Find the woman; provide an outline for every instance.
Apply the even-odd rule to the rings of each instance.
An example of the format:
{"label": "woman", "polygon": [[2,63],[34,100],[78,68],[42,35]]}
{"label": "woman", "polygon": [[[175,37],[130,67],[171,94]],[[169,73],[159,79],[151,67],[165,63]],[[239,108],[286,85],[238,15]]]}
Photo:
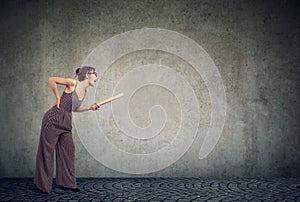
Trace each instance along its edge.
{"label": "woman", "polygon": [[[94,67],[85,66],[76,70],[78,81],[74,79],[68,78],[53,77],[49,78],[50,85],[56,98],[56,101],[53,107],[46,112],[43,118],[37,155],[36,160],[36,170],[34,179],[34,183],[39,191],[48,193],[51,191],[52,185],[54,165],[54,149],[56,154],[56,184],[61,187],[74,191],[81,191],[77,188],[75,174],[75,158],[74,145],[72,137],[72,111],[77,112],[82,112],[91,110],[95,111],[99,108],[95,103],[90,106],[82,107],[80,106],[85,96],[87,88],[90,86],[95,87],[97,79],[97,74]],[[65,87],[64,91],[61,97],[59,95],[57,84],[64,85]]]}

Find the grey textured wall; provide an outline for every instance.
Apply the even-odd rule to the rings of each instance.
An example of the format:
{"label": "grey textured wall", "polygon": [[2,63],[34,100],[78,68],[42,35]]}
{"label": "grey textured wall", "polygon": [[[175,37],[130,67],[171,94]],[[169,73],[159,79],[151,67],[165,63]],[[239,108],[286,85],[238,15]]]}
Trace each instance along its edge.
{"label": "grey textured wall", "polygon": [[[89,53],[102,42],[118,34],[131,30],[143,28],[161,28],[178,32],[190,38],[202,46],[213,60],[221,75],[225,89],[227,101],[227,113],[223,133],[214,149],[205,159],[199,160],[198,153],[203,139],[200,130],[188,151],[177,161],[168,167],[156,172],[142,175],[134,175],[118,172],[103,165],[94,159],[83,145],[75,129],[73,134],[76,147],[76,172],[78,177],[87,177],[146,176],[152,177],[174,176],[231,177],[249,177],[300,176],[300,124],[299,88],[300,62],[299,54],[300,18],[297,13],[300,9],[298,1],[187,1],[91,1],[35,1],[0,1],[0,63],[1,67],[0,86],[1,91],[0,98],[0,177],[30,177],[34,175],[36,154],[42,117],[44,113],[54,102],[54,97],[46,79],[51,76],[73,77],[75,68],[80,66]],[[145,61],[154,60],[165,53],[142,51],[128,56],[133,62],[143,55]],[[194,88],[203,88],[203,99],[207,99],[207,90],[200,81]],[[178,69],[192,80],[198,80],[194,73]],[[119,77],[116,72],[106,81],[111,84]],[[177,59],[169,57],[170,63],[174,66],[181,62]],[[115,64],[115,69],[126,63],[126,58]]]}

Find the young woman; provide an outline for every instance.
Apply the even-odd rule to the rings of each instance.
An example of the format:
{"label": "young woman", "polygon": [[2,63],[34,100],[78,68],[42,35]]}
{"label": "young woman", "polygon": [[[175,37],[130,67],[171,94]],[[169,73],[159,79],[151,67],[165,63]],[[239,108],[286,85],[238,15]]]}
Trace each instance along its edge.
{"label": "young woman", "polygon": [[[81,104],[86,94],[87,88],[91,86],[95,87],[97,79],[97,73],[95,72],[95,68],[86,66],[76,69],[77,80],[70,78],[50,77],[49,80],[50,85],[56,98],[56,101],[53,107],[46,112],[43,118],[37,155],[36,160],[36,168],[34,180],[34,183],[39,191],[48,193],[51,191],[52,185],[54,165],[54,149],[56,156],[56,184],[61,187],[74,191],[80,191],[77,187],[75,175],[75,158],[74,145],[72,137],[72,111],[77,112],[82,112],[91,110],[95,111],[99,108],[95,103],[90,106],[81,107]],[[60,98],[59,94],[57,84],[65,86],[64,92]]]}

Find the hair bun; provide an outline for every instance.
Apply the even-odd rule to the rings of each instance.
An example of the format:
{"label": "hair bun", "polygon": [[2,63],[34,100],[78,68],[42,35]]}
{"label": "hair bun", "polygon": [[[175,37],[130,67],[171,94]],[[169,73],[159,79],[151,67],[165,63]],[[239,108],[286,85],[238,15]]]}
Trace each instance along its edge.
{"label": "hair bun", "polygon": [[81,68],[77,68],[75,72],[77,76],[79,73]]}

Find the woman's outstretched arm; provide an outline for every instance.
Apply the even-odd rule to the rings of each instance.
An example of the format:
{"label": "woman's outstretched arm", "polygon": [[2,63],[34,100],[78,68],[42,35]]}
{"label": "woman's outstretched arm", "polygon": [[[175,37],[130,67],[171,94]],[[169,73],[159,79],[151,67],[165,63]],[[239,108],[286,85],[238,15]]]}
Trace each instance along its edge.
{"label": "woman's outstretched arm", "polygon": [[94,111],[98,109],[100,107],[95,103],[90,106],[83,107],[79,107],[76,111],[77,112],[83,112],[91,110]]}

